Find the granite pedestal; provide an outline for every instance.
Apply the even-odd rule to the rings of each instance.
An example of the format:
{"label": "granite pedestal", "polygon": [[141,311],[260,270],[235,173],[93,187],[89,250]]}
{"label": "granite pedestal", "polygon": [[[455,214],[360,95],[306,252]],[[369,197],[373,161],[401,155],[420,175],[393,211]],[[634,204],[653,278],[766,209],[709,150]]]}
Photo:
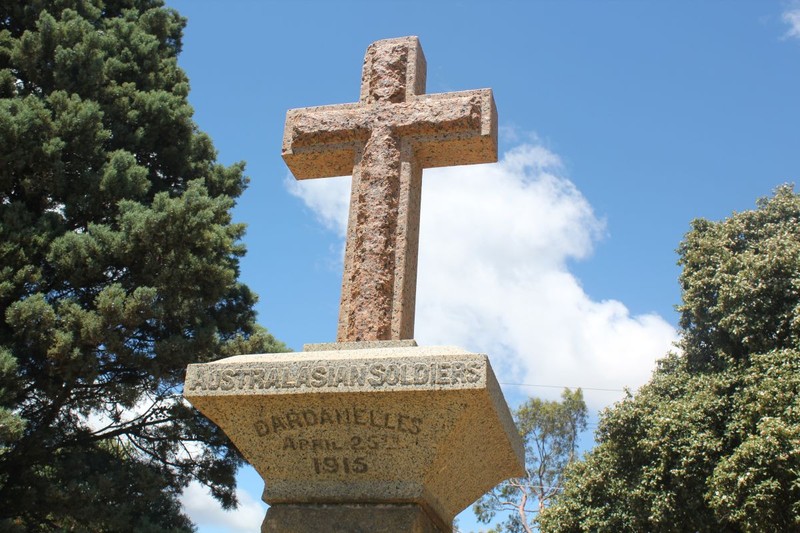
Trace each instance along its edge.
{"label": "granite pedestal", "polygon": [[505,478],[524,475],[524,454],[521,442],[487,357],[450,346],[416,347],[413,341],[365,342],[307,346],[303,353],[246,355],[188,367],[184,394],[189,401],[222,429],[265,480],[264,501],[272,506],[262,527],[262,532],[359,531],[429,532],[450,531],[454,516]]}

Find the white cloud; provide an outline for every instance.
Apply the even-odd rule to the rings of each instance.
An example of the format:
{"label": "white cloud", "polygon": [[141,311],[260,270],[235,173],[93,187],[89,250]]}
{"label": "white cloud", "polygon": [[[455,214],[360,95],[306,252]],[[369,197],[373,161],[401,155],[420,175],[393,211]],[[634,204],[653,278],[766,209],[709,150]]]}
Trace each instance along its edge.
{"label": "white cloud", "polygon": [[[415,339],[423,345],[454,344],[473,351],[488,353],[500,381],[605,388],[637,387],[648,380],[656,359],[665,355],[677,333],[664,319],[654,314],[632,316],[623,303],[612,300],[593,302],[567,267],[567,260],[587,258],[605,227],[576,187],[563,176],[559,156],[538,145],[523,144],[507,152],[498,164],[425,170],[423,193]],[[290,182],[289,191],[303,199],[322,222],[342,239],[346,229],[350,178]],[[586,393],[591,408],[601,408],[620,396]],[[536,395],[555,397],[561,392],[557,388],[533,390]]]}
{"label": "white cloud", "polygon": [[224,511],[220,505],[211,495],[208,489],[194,480],[184,491],[181,497],[184,510],[194,523],[200,527],[201,531],[208,533],[214,531],[236,533],[259,533],[261,524],[266,513],[266,505],[252,496],[244,490],[238,490],[239,505],[237,509],[232,511]]}
{"label": "white cloud", "polygon": [[790,38],[800,38],[800,6],[797,2],[793,2],[792,7],[782,14],[782,20],[790,26],[789,30],[786,32],[785,37]]}
{"label": "white cloud", "polygon": [[[350,178],[346,177],[299,181],[288,175],[284,182],[290,193],[301,198],[324,226],[333,231],[340,237],[344,238],[346,230],[349,204]],[[314,182],[309,185],[310,181]]]}

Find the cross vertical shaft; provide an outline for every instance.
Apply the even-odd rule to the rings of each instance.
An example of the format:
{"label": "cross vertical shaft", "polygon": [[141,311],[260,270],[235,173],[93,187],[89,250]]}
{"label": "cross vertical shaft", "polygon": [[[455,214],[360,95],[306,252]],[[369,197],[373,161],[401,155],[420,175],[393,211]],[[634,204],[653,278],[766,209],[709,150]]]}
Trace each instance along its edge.
{"label": "cross vertical shaft", "polygon": [[[364,333],[375,340],[413,338],[415,294],[422,170],[414,159],[411,145],[389,132],[376,129],[367,142],[353,174],[338,335],[339,339],[361,339]],[[371,301],[370,306],[358,305],[358,299]]]}
{"label": "cross vertical shaft", "polygon": [[360,103],[292,110],[288,112],[284,137],[283,156],[296,178],[301,179],[340,175],[351,171],[353,176],[337,340],[341,342],[373,340],[408,339],[413,337],[422,168],[429,167],[497,161],[496,112],[490,89],[425,96],[425,59],[416,36],[375,42],[368,48],[364,63]]}
{"label": "cross vertical shaft", "polygon": [[[390,125],[377,124],[372,130],[354,167],[337,340],[374,340],[405,339],[413,337],[418,231],[409,236],[409,229],[419,228],[421,168],[414,164],[413,149]],[[361,102],[370,106],[404,102],[418,92],[425,93],[425,61],[418,43],[410,40],[383,40],[370,45],[365,58],[362,79]]]}

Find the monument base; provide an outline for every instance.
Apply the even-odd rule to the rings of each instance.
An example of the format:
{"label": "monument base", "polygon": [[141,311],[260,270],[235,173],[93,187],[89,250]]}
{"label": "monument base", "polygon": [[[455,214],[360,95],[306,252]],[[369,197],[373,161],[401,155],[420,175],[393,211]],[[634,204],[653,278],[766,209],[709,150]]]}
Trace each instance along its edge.
{"label": "monument base", "polygon": [[524,475],[524,448],[486,355],[470,353],[453,346],[417,347],[413,341],[308,345],[302,353],[245,355],[188,367],[184,395],[198,409],[220,427],[265,480],[264,500],[272,506],[261,530],[287,532],[324,531],[387,531],[430,532],[450,531],[453,517],[502,480]]}
{"label": "monument base", "polygon": [[270,507],[261,528],[262,533],[316,533],[323,531],[330,533],[382,533],[440,533],[452,531],[451,527],[436,523],[421,506],[413,504],[338,504],[334,505],[294,504],[281,504]]}

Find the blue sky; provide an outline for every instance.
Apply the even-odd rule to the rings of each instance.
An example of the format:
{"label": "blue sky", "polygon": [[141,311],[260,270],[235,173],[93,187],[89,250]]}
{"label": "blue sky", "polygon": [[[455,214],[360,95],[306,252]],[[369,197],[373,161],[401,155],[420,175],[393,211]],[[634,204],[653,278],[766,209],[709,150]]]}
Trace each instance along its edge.
{"label": "blue sky", "polygon": [[[335,340],[348,186],[347,177],[295,183],[279,155],[285,114],[291,108],[357,101],[364,50],[374,40],[417,34],[428,61],[428,93],[492,87],[501,123],[499,164],[426,171],[424,178],[416,341],[422,344],[453,344],[489,354],[501,382],[541,386],[503,386],[512,407],[531,394],[555,398],[561,386],[582,386],[591,409],[600,409],[619,398],[622,387],[636,388],[647,380],[654,363],[675,338],[680,298],[676,249],[693,218],[719,219],[752,207],[778,185],[800,177],[800,38],[800,4],[776,1],[639,2],[619,1],[255,1],[168,0],[188,21],[180,63],[189,75],[196,123],[213,138],[223,163],[245,160],[251,183],[235,210],[235,219],[249,224],[241,278],[260,295],[259,322],[297,351],[306,343]],[[184,502],[202,531],[258,531],[263,510],[258,503],[262,486],[258,476],[248,469],[241,474],[243,509],[224,518],[196,486],[190,488]],[[461,525],[474,530],[466,514]]]}

